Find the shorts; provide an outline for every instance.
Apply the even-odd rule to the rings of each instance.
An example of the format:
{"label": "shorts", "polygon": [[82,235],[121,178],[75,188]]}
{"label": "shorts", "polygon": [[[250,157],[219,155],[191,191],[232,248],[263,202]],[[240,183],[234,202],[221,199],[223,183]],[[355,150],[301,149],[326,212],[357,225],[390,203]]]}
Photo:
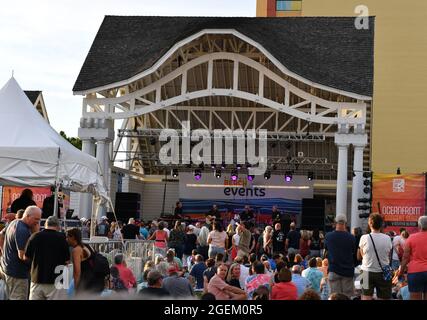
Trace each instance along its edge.
{"label": "shorts", "polygon": [[[392,281],[390,280],[388,281],[384,280],[382,272],[373,272],[363,271],[362,276],[362,291],[362,295],[369,296],[373,296],[374,292],[374,289],[376,289],[376,294],[379,299],[392,299]],[[366,280],[368,277],[368,283],[367,287],[363,281],[367,281]],[[367,273],[367,277],[366,276]]]}
{"label": "shorts", "polygon": [[411,273],[408,273],[408,284],[409,292],[417,293],[420,292],[427,292],[427,271],[423,272]]}

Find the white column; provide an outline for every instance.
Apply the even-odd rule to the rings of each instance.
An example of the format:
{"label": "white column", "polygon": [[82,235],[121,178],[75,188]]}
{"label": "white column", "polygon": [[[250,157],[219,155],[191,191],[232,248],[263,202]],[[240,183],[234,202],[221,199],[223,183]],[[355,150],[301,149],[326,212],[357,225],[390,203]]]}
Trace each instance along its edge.
{"label": "white column", "polygon": [[354,158],[353,169],[354,173],[352,185],[351,213],[351,228],[361,227],[361,221],[359,217],[358,203],[358,199],[362,197],[363,183],[363,151],[366,144],[353,144],[354,148]]}
{"label": "white column", "polygon": [[[108,144],[106,140],[98,140],[96,144],[96,158],[98,159],[106,186],[107,186],[107,190],[109,188],[108,179],[108,172],[109,168],[108,161],[109,155]],[[103,206],[99,209],[99,213],[98,218],[99,218],[106,214],[106,210]]]}
{"label": "white column", "polygon": [[[92,211],[93,199],[93,198],[92,194],[88,193],[80,193],[79,208],[79,209],[78,213],[80,218],[84,217],[90,219]],[[92,156],[96,155],[95,154],[95,144],[93,139],[82,139],[82,151]]]}
{"label": "white column", "polygon": [[347,215],[347,175],[348,165],[347,167],[348,161],[348,149],[349,143],[337,143],[338,149],[339,149],[338,160],[337,184],[336,199],[336,215]]}

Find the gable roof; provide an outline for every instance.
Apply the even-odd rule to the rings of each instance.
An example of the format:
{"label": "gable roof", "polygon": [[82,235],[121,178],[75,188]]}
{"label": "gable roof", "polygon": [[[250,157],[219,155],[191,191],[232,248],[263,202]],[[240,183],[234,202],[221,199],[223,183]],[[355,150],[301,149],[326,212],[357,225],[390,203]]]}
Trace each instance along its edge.
{"label": "gable roof", "polygon": [[205,29],[233,29],[259,43],[290,71],[310,81],[335,89],[371,97],[373,90],[374,36],[375,17],[370,18],[370,28],[366,30],[356,30],[353,17],[308,17],[274,18],[226,17],[163,17],[141,16],[106,16],[97,34],[72,90],[76,93],[126,80],[148,69],[166,53],[174,44]]}

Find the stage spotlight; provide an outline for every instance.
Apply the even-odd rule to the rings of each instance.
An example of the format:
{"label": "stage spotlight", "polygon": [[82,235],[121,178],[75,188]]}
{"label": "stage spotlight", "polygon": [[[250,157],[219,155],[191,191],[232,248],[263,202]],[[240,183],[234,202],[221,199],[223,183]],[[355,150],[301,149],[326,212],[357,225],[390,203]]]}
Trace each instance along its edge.
{"label": "stage spotlight", "polygon": [[253,181],[255,177],[254,175],[248,175],[247,178],[248,181]]}
{"label": "stage spotlight", "polygon": [[236,166],[237,170],[241,170],[242,166],[241,164],[237,164]]}
{"label": "stage spotlight", "polygon": [[212,162],[211,167],[212,169],[216,169],[216,165],[213,163]]}
{"label": "stage spotlight", "polygon": [[225,162],[222,162],[221,167],[223,169],[227,168],[226,167],[226,166]]}
{"label": "stage spotlight", "polygon": [[221,178],[221,169],[217,169],[216,171],[215,169],[215,176],[217,179]]}
{"label": "stage spotlight", "polygon": [[310,171],[309,173],[308,171],[308,176],[307,177],[309,181],[313,180],[314,178],[314,173]]}
{"label": "stage spotlight", "polygon": [[238,173],[236,169],[234,169],[233,171],[232,169],[231,175],[231,179],[232,181],[236,181],[238,178]]}
{"label": "stage spotlight", "polygon": [[247,162],[246,162],[245,166],[247,167],[245,168],[251,168],[251,164]]}
{"label": "stage spotlight", "polygon": [[269,178],[270,180],[271,174],[271,173],[268,169],[264,174],[264,179],[268,180]]}
{"label": "stage spotlight", "polygon": [[291,171],[287,171],[285,175],[285,181],[287,182],[291,182],[293,177],[293,176]]}
{"label": "stage spotlight", "polygon": [[156,143],[156,138],[154,137],[150,137],[149,139],[150,145],[155,145]]}
{"label": "stage spotlight", "polygon": [[201,171],[200,169],[196,169],[194,172],[194,176],[195,180],[199,181],[201,179],[202,175]]}
{"label": "stage spotlight", "polygon": [[172,177],[177,178],[179,174],[178,169],[173,169],[172,172]]}

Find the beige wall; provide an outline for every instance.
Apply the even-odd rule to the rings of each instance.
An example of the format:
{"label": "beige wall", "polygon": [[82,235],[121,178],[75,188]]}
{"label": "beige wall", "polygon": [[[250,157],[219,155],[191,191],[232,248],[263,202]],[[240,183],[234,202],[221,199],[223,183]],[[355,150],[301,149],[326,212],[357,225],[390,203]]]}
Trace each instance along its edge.
{"label": "beige wall", "polygon": [[376,172],[394,173],[397,167],[401,167],[402,173],[414,172],[415,173],[427,171],[427,0],[421,0],[324,0],[304,0],[302,16],[355,16],[354,10],[357,5],[363,4],[368,6],[370,15],[376,16],[375,42],[375,64],[372,151],[372,169]]}
{"label": "beige wall", "polygon": [[256,16],[259,17],[266,17],[267,15],[267,0],[257,0],[257,4],[256,11],[257,9]]}

